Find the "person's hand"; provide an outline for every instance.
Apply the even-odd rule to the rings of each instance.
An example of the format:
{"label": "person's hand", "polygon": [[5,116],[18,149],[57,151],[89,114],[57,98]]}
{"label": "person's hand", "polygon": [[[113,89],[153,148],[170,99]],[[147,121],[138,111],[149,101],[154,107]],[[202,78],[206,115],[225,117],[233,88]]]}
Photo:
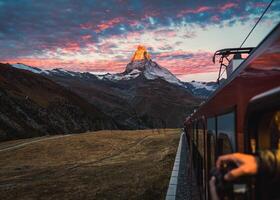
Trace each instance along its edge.
{"label": "person's hand", "polygon": [[230,171],[226,174],[225,175],[224,179],[228,181],[229,181],[233,180],[241,176],[248,175],[254,175],[256,174],[258,169],[258,165],[257,161],[255,157],[251,155],[239,153],[233,153],[235,154],[230,154],[224,155],[219,157],[216,163],[216,166],[219,170],[223,162],[234,162],[238,167]]}
{"label": "person's hand", "polygon": [[216,182],[216,178],[213,176],[212,176],[209,182],[209,186],[211,198],[211,200],[219,200],[218,194],[217,194],[215,182]]}

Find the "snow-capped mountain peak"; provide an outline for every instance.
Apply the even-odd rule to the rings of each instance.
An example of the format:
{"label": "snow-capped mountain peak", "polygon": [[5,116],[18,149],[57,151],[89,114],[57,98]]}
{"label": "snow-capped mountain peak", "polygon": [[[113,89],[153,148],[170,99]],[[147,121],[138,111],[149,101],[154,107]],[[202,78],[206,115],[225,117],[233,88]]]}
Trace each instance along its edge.
{"label": "snow-capped mountain peak", "polygon": [[146,79],[151,80],[157,79],[159,78],[164,80],[173,84],[176,84],[182,86],[183,84],[181,81],[168,70],[158,65],[156,62],[152,61],[150,54],[149,54],[144,46],[139,45],[133,56],[131,61],[126,67],[125,71],[122,73],[105,75],[104,78],[114,81],[125,80],[133,79],[137,77],[142,74]]}

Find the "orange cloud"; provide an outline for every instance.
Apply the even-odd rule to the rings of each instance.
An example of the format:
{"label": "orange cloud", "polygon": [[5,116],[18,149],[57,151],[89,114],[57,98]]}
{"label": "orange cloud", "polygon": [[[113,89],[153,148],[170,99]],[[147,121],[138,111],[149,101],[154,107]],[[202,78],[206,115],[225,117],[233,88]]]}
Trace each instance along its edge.
{"label": "orange cloud", "polygon": [[111,28],[120,23],[123,21],[123,18],[119,17],[115,18],[114,18],[103,23],[97,25],[96,33],[98,33],[107,29]]}

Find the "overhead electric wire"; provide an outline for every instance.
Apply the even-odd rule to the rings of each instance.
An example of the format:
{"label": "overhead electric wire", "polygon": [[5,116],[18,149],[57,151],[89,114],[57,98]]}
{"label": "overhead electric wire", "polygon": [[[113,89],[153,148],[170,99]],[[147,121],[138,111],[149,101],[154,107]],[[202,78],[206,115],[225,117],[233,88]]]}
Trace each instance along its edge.
{"label": "overhead electric wire", "polygon": [[251,34],[262,18],[269,8],[273,2],[275,0],[271,0],[267,7],[266,8],[263,12],[262,14],[256,23],[246,37],[242,43],[239,48],[241,48]]}
{"label": "overhead electric wire", "polygon": [[[274,0],[271,0],[267,7],[266,8],[263,12],[262,14],[257,21],[248,34],[244,40],[241,44],[239,48],[241,48],[247,40],[255,28],[263,17],[264,15],[270,7]],[[220,75],[219,74],[218,80],[221,78],[226,70],[226,67]]]}

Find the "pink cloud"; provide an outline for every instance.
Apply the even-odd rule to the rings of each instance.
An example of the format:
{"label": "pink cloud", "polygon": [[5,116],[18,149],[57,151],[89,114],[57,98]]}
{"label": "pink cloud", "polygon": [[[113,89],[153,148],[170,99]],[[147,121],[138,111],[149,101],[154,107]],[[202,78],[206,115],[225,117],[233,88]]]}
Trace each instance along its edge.
{"label": "pink cloud", "polygon": [[117,25],[123,22],[124,22],[124,18],[122,17],[118,17],[108,20],[96,25],[94,25],[90,23],[88,23],[80,24],[80,28],[83,29],[89,29],[93,30],[97,33],[104,31],[104,30],[112,28]]}
{"label": "pink cloud", "polygon": [[186,55],[190,53],[188,52],[186,52],[181,50],[177,50],[177,51],[164,52],[157,55],[156,57],[160,59],[162,58],[175,56],[182,55]]}
{"label": "pink cloud", "polygon": [[96,32],[98,33],[107,29],[111,28],[115,26],[123,21],[123,18],[119,17],[115,18],[114,18],[105,22],[98,24],[97,27]]}
{"label": "pink cloud", "polygon": [[208,11],[214,8],[206,6],[202,6],[200,7],[199,7],[195,9],[185,9],[180,11],[177,15],[177,17],[181,17],[186,14],[196,14]]}
{"label": "pink cloud", "polygon": [[90,35],[83,35],[81,38],[84,40],[88,40],[92,38],[92,36]]}
{"label": "pink cloud", "polygon": [[73,41],[71,42],[66,43],[65,47],[64,47],[60,49],[66,53],[71,52],[76,52],[80,50],[81,48],[79,43]]}
{"label": "pink cloud", "polygon": [[94,27],[89,23],[83,23],[85,24],[80,24],[80,28],[83,29],[91,29]]}
{"label": "pink cloud", "polygon": [[217,15],[215,15],[211,17],[211,21],[215,22],[219,22],[221,20],[219,16]]}
{"label": "pink cloud", "polygon": [[140,19],[144,20],[150,17],[155,17],[160,15],[161,14],[160,11],[152,10],[154,11],[147,11],[142,15],[145,16]]}
{"label": "pink cloud", "polygon": [[252,5],[255,7],[266,7],[267,5],[267,3],[261,2],[257,2]]}
{"label": "pink cloud", "polygon": [[185,9],[180,11],[177,15],[177,17],[181,17],[187,14],[196,14],[215,10],[213,11],[219,10],[217,11],[223,12],[229,9],[235,8],[238,7],[238,4],[230,2],[217,7],[204,6],[198,7],[194,9]]}
{"label": "pink cloud", "polygon": [[42,69],[63,68],[67,70],[76,71],[86,72],[87,71],[91,72],[94,71],[107,71],[120,72],[124,71],[125,67],[128,62],[122,61],[117,61],[99,60],[95,60],[86,62],[82,62],[78,60],[75,60],[67,61],[59,59],[39,58],[19,58],[15,59],[10,59],[0,60],[2,61],[0,62],[13,64],[18,63],[22,63],[30,66],[37,67]]}
{"label": "pink cloud", "polygon": [[129,22],[128,20],[128,25],[133,26],[137,26],[141,23],[137,20],[130,20]]}
{"label": "pink cloud", "polygon": [[[208,72],[216,72],[218,68],[217,67],[217,66],[212,63],[212,55],[214,55],[210,52],[197,52],[177,51],[173,51],[171,52],[165,52],[158,55],[157,56],[157,61],[161,66],[165,67],[170,70],[170,71],[176,75],[188,74],[192,74]],[[185,57],[175,59],[171,57],[175,57],[179,55],[187,55],[189,54],[193,55],[189,58],[183,58]]]}
{"label": "pink cloud", "polygon": [[227,3],[219,7],[219,10],[223,12],[224,11],[228,10],[229,9],[238,7],[239,6],[235,3],[229,2],[231,3]]}
{"label": "pink cloud", "polygon": [[177,34],[175,30],[157,30],[159,31],[155,31],[156,36],[157,35],[162,35],[160,36],[164,35],[166,37],[176,37]]}

